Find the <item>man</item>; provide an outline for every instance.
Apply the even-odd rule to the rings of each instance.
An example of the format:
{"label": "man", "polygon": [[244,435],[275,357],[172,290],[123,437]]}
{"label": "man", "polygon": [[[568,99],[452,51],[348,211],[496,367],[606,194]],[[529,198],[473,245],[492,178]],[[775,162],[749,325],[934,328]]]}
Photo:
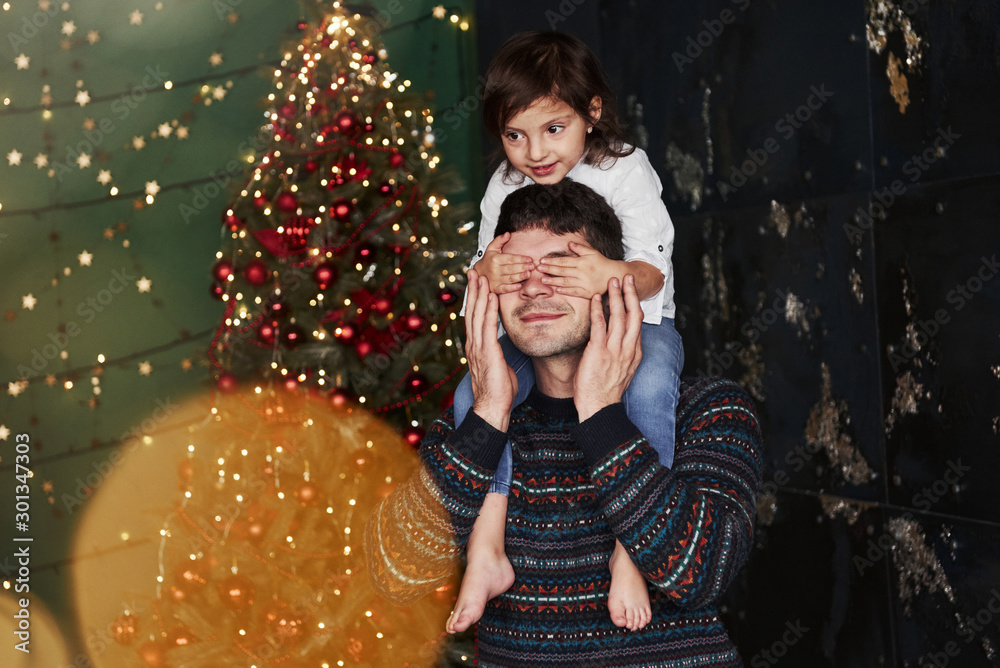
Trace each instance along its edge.
{"label": "man", "polygon": [[[685,387],[677,417],[678,438],[673,469],[665,469],[625,413],[620,400],[641,358],[640,333],[642,315],[632,278],[608,283],[608,317],[598,295],[589,300],[557,294],[538,269],[542,258],[568,254],[570,242],[621,248],[621,229],[609,207],[587,187],[566,180],[552,186],[532,185],[512,193],[503,204],[496,234],[512,233],[504,251],[530,256],[535,268],[519,291],[497,296],[474,270],[470,270],[466,323],[466,349],[476,402],[464,423],[455,430],[450,408],[434,425],[420,449],[425,469],[384,501],[370,519],[366,539],[371,577],[374,587],[399,603],[423,594],[439,584],[466,543],[508,437],[513,445],[514,479],[508,504],[505,548],[514,572],[513,585],[488,603],[477,630],[481,666],[743,666],[718,616],[717,600],[738,571],[750,550],[756,492],[760,484],[759,431],[746,395],[730,382],[709,380]],[[652,622],[632,632],[612,622],[608,612],[609,562],[617,537],[650,585]],[[537,382],[525,402],[512,411],[517,379],[504,360],[496,335],[498,317],[514,344],[531,358]]]}

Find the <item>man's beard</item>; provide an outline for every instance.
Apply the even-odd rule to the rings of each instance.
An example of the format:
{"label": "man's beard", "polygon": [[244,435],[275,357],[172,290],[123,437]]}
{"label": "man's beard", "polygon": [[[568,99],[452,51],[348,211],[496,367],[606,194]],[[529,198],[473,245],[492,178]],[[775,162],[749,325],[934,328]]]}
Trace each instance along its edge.
{"label": "man's beard", "polygon": [[[511,321],[517,323],[513,329],[504,326],[513,343],[528,356],[537,359],[549,358],[579,352],[585,348],[590,338],[590,319],[586,318],[576,322],[572,328],[564,331],[559,338],[537,335],[534,331],[534,325],[521,323],[520,318],[526,314],[551,313],[555,314],[563,313],[572,318],[575,312],[565,304],[552,304],[544,302],[534,302],[520,306],[511,313]],[[546,325],[539,323],[540,329]]]}

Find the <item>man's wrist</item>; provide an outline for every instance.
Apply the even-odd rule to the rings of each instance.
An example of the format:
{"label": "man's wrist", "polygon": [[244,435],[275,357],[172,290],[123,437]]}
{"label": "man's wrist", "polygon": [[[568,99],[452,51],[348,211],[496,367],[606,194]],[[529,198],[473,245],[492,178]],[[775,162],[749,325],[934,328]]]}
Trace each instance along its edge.
{"label": "man's wrist", "polygon": [[578,418],[581,423],[608,406],[612,405],[621,401],[620,397],[616,399],[611,398],[599,399],[586,399],[575,402]]}
{"label": "man's wrist", "polygon": [[499,431],[506,432],[509,424],[510,410],[509,406],[505,411],[502,407],[492,406],[481,406],[474,404],[471,410],[475,413],[487,423]]}

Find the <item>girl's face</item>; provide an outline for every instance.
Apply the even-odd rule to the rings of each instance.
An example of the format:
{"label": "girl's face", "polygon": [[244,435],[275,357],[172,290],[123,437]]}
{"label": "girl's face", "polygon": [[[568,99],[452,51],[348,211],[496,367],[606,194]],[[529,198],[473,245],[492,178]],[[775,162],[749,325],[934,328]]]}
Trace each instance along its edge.
{"label": "girl's face", "polygon": [[513,167],[537,183],[551,184],[560,182],[580,160],[586,151],[587,129],[600,118],[600,98],[596,97],[592,107],[592,119],[585,119],[564,102],[555,98],[540,98],[512,118],[501,133],[503,146],[507,157]]}

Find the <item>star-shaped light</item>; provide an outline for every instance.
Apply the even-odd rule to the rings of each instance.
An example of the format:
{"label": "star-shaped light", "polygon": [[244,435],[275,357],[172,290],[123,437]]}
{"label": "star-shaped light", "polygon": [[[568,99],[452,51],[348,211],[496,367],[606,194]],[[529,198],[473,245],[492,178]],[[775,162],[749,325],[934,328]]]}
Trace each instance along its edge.
{"label": "star-shaped light", "polygon": [[104,238],[109,240],[113,238],[115,233],[113,229],[109,227],[104,229],[103,234]]}
{"label": "star-shaped light", "polygon": [[145,145],[145,138],[141,136],[135,136],[132,141],[133,147],[137,150],[141,150]]}
{"label": "star-shaped light", "polygon": [[143,14],[137,9],[130,14],[130,25],[141,25],[143,20]]}
{"label": "star-shaped light", "polygon": [[90,167],[91,163],[91,156],[85,153],[81,153],[77,158],[76,161],[80,169],[84,169]]}
{"label": "star-shaped light", "polygon": [[52,387],[56,386],[57,381],[57,377],[53,374],[47,374],[45,378],[45,382],[47,386]]}
{"label": "star-shaped light", "polygon": [[145,376],[149,376],[152,371],[152,367],[149,361],[145,361],[139,364],[139,374]]}
{"label": "star-shaped light", "polygon": [[225,96],[227,92],[223,86],[219,85],[214,88],[212,93],[214,98],[218,100],[222,100]]}
{"label": "star-shaped light", "polygon": [[139,279],[141,280],[136,281],[136,284],[140,293],[146,292],[150,292],[152,284],[152,281],[144,276]]}
{"label": "star-shaped light", "polygon": [[30,62],[30,58],[21,52],[14,60],[18,70],[28,70]]}
{"label": "star-shaped light", "polygon": [[168,138],[174,129],[167,123],[163,123],[158,126],[157,134],[161,137]]}
{"label": "star-shaped light", "polygon": [[42,487],[43,491],[47,493],[51,493],[53,489],[53,485],[51,481],[44,481]]}
{"label": "star-shaped light", "polygon": [[184,139],[188,138],[189,134],[189,129],[185,126],[179,126],[176,130],[176,137],[179,139]]}
{"label": "star-shaped light", "polygon": [[66,21],[62,23],[62,27],[61,32],[67,36],[71,36],[76,31],[76,27],[74,21]]}
{"label": "star-shaped light", "polygon": [[75,101],[82,107],[86,106],[90,101],[89,92],[84,90],[80,90],[75,97]]}
{"label": "star-shaped light", "polygon": [[5,425],[0,425],[0,440],[7,440],[11,432]]}
{"label": "star-shaped light", "polygon": [[15,382],[8,382],[8,394],[11,396],[16,397],[27,388],[27,381],[25,380]]}
{"label": "star-shaped light", "polygon": [[6,155],[10,166],[20,165],[22,154],[17,149],[14,149]]}
{"label": "star-shaped light", "polygon": [[36,168],[42,169],[48,166],[48,156],[43,153],[39,153],[34,159],[34,164],[38,167]]}
{"label": "star-shaped light", "polygon": [[185,371],[187,371],[191,369],[193,365],[191,360],[186,358],[186,359],[182,360],[181,363],[181,368]]}
{"label": "star-shaped light", "polygon": [[23,296],[22,299],[22,308],[29,310],[33,310],[34,307],[37,303],[37,299],[30,293]]}
{"label": "star-shaped light", "polygon": [[83,250],[78,256],[80,266],[91,266],[93,255],[86,250]]}
{"label": "star-shaped light", "polygon": [[145,183],[145,191],[147,195],[155,197],[161,189],[156,180]]}
{"label": "star-shaped light", "polygon": [[444,19],[446,15],[446,8],[442,5],[438,5],[433,8],[433,16],[438,19]]}
{"label": "star-shaped light", "polygon": [[88,31],[87,39],[90,44],[96,44],[100,39],[99,33],[95,30]]}
{"label": "star-shaped light", "polygon": [[209,57],[210,64],[214,67],[222,64],[223,58],[221,53],[215,52]]}
{"label": "star-shaped light", "polygon": [[107,185],[112,180],[112,176],[109,170],[100,170],[97,179],[102,185]]}
{"label": "star-shaped light", "polygon": [[86,118],[81,126],[86,130],[93,130],[96,125],[95,121],[91,118]]}

